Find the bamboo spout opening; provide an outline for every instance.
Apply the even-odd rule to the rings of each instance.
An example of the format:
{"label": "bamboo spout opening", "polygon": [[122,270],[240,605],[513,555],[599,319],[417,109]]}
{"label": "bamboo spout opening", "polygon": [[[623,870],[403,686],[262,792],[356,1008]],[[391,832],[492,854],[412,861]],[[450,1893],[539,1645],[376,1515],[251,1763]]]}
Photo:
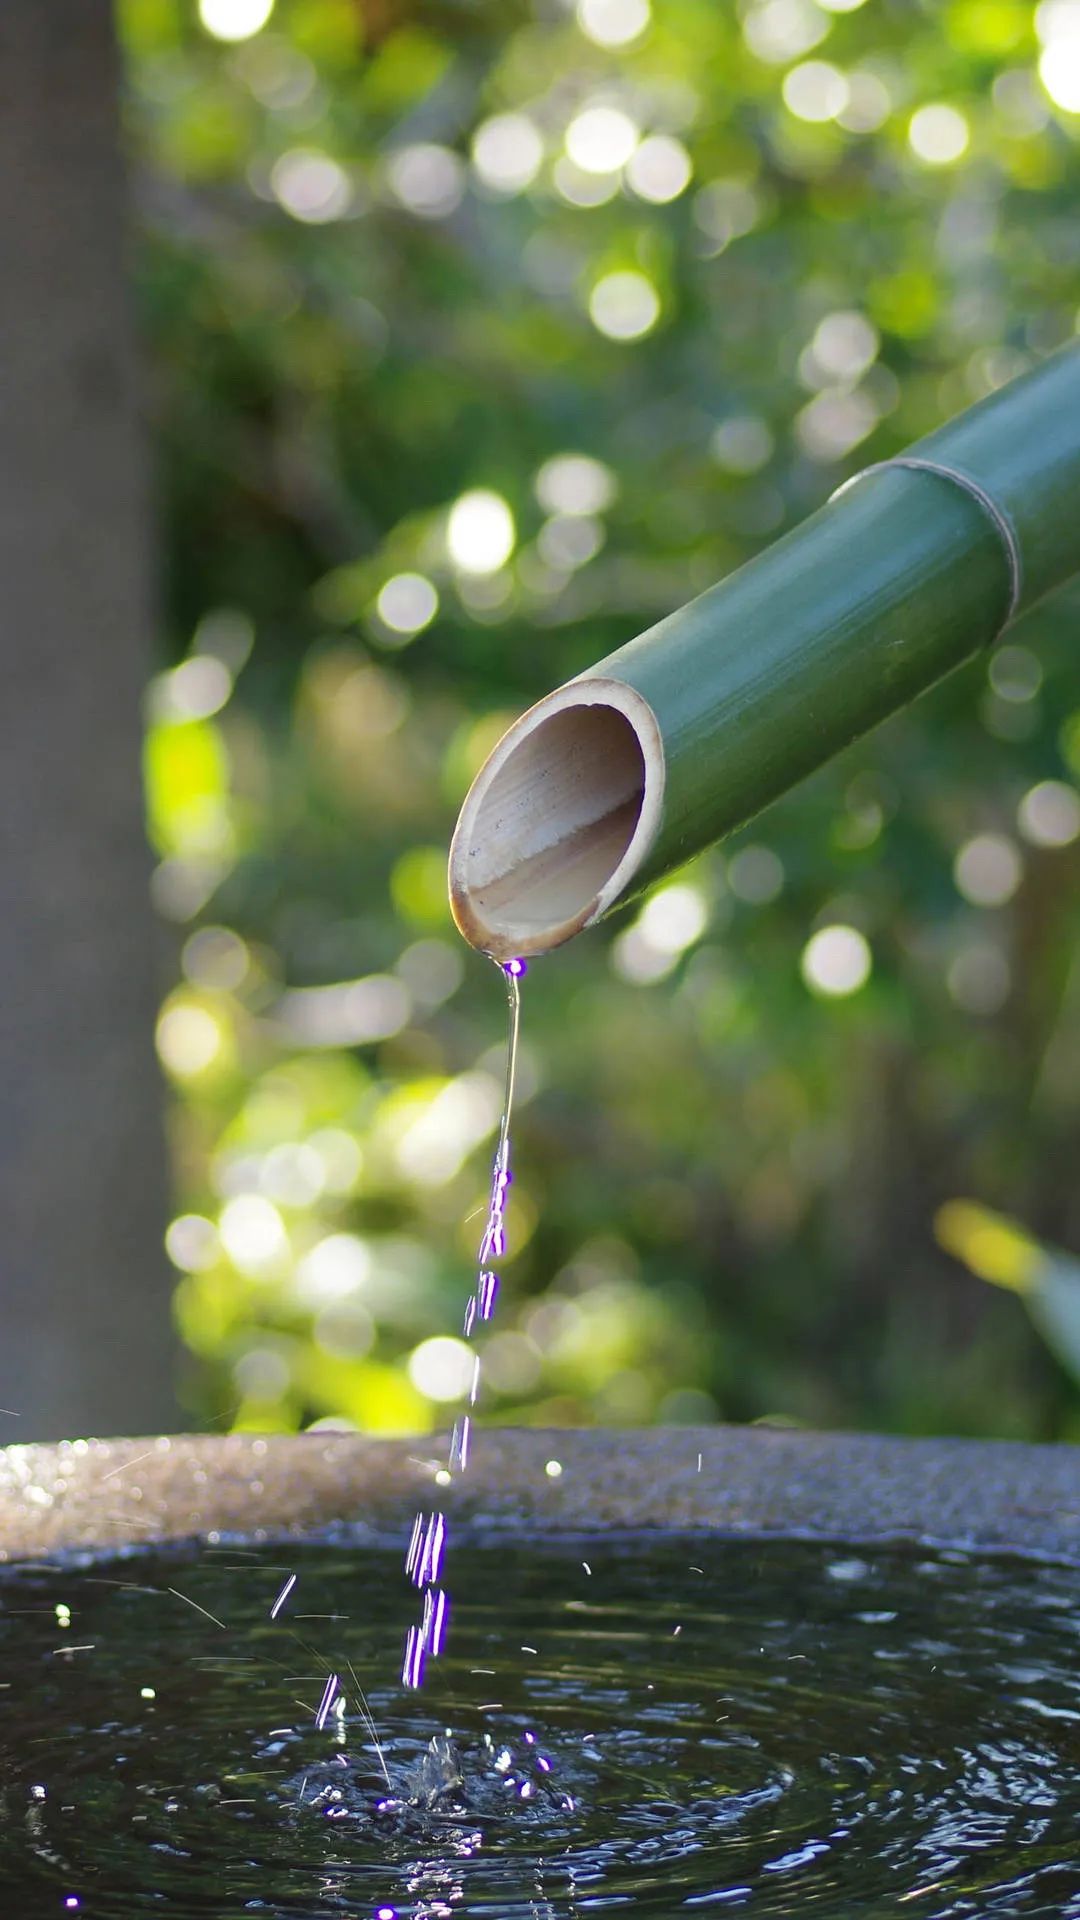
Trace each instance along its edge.
{"label": "bamboo spout opening", "polygon": [[642,864],[658,830],[664,779],[664,755],[656,718],[644,698],[620,681],[579,679],[546,698],[515,723],[494,749],[466,797],[451,847],[449,873],[451,905],[459,929],[470,944],[500,961],[547,952],[593,922],[618,898]]}

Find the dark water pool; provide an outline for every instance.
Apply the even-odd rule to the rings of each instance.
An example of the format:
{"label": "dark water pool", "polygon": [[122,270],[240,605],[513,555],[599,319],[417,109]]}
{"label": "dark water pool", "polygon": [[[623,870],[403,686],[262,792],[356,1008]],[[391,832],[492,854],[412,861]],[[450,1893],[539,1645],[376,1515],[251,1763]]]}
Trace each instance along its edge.
{"label": "dark water pool", "polygon": [[[757,1915],[1080,1916],[1080,1571],[940,1557],[686,1539],[639,1545],[606,1537],[550,1547],[455,1547],[450,1648],[421,1695],[403,1695],[398,1682],[401,1635],[414,1598],[402,1580],[400,1547],[202,1551],[196,1560],[148,1555],[78,1571],[26,1570],[0,1580],[0,1915],[18,1920],[76,1912],[89,1920],[245,1915],[564,1920],[612,1911],[659,1917],[729,1908]],[[321,1732],[313,1720],[332,1673],[342,1688]],[[379,1735],[389,1788],[360,1711],[362,1687]],[[456,1749],[423,1766],[429,1741],[449,1727]],[[277,1621],[267,1614],[290,1573],[298,1579]]]}

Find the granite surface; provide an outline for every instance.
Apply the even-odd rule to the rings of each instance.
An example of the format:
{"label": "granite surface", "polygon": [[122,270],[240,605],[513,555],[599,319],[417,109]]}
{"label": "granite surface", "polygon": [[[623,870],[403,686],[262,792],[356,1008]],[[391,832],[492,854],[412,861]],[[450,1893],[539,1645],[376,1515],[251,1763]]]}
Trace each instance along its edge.
{"label": "granite surface", "polygon": [[68,1550],[106,1554],[141,1545],[243,1535],[266,1541],[349,1531],[353,1536],[399,1535],[419,1506],[438,1505],[480,1527],[515,1533],[700,1529],[736,1535],[789,1535],[861,1543],[907,1541],[1080,1560],[1080,1448],[955,1440],[916,1440],[769,1429],[711,1427],[564,1431],[493,1429],[476,1433],[466,1480],[446,1489],[435,1482],[447,1451],[442,1440],[382,1441],[324,1431],[296,1437],[240,1435],[73,1441],[0,1450],[0,1561],[39,1559]]}

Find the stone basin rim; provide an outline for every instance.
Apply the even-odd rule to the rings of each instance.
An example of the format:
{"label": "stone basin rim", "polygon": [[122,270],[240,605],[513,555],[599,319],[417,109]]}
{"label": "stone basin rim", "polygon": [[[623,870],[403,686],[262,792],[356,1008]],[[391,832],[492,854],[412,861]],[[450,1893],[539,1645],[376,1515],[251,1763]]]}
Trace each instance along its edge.
{"label": "stone basin rim", "polygon": [[476,1432],[467,1478],[449,1489],[436,1486],[434,1475],[446,1457],[442,1439],[383,1440],[323,1430],[296,1436],[238,1434],[226,1436],[173,1435],[9,1446],[0,1451],[0,1564],[70,1553],[103,1557],[141,1546],[174,1546],[226,1537],[269,1542],[323,1537],[341,1529],[400,1534],[419,1507],[445,1506],[460,1522],[519,1537],[646,1531],[709,1532],[734,1538],[789,1538],[870,1546],[912,1544],[1080,1563],[1080,1449],[1068,1446],[711,1426],[690,1428],[540,1430],[491,1427]]}

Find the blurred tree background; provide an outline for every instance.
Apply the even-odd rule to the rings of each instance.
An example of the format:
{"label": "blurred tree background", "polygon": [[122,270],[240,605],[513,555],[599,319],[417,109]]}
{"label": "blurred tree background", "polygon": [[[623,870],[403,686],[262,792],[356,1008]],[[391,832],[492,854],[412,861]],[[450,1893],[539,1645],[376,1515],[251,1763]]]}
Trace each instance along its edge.
{"label": "blurred tree background", "polygon": [[[157,1029],[170,1083],[177,1205],[168,1236],[195,1419],[286,1430],[331,1420],[386,1434],[441,1426],[461,1384],[460,1327],[500,1102],[504,1013],[500,980],[454,934],[445,904],[445,852],[459,802],[487,750],[516,711],[754,554],[857,472],[1010,378],[1080,326],[1080,9],[1075,0],[712,0],[122,0],[127,134],[138,198],[137,266],[166,547],[165,646],[149,699],[146,762],[157,906],[175,932],[176,975]],[[975,1198],[1080,1253],[1080,686],[1075,589],[660,892],[529,971],[506,1287],[483,1363],[487,1418],[549,1422],[756,1419],[1043,1437],[1080,1436],[1078,1388],[1007,1295],[986,1290],[988,1215],[946,1203]]]}

